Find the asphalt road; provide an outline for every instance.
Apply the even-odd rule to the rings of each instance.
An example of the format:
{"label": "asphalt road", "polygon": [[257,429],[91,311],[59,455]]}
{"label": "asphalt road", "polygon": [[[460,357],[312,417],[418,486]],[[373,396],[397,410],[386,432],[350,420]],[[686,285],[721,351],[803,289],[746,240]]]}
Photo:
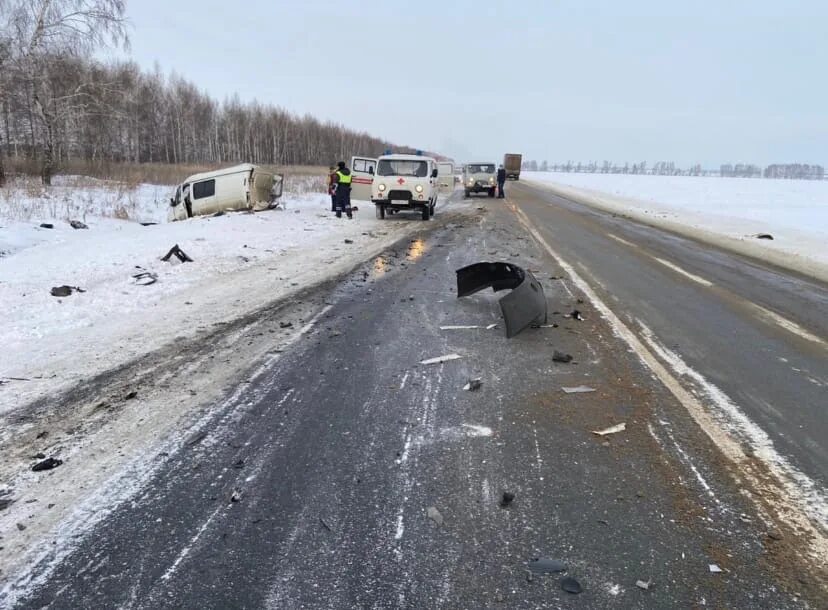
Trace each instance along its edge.
{"label": "asphalt road", "polygon": [[[797,608],[811,576],[791,577],[777,562],[764,528],[703,432],[566,278],[556,261],[531,240],[510,209],[496,200],[480,199],[480,211],[390,250],[347,277],[325,297],[329,307],[296,345],[251,380],[234,400],[217,405],[212,421],[165,459],[166,468],[137,496],[77,543],[77,548],[18,606],[28,608],[655,608],[680,607]],[[642,256],[600,233],[601,223],[611,223],[621,237],[682,248],[682,241],[584,212],[515,185],[515,199],[567,253],[585,261],[591,273],[617,276],[619,303],[659,334],[667,327],[670,345],[725,367],[722,387],[787,395],[763,375],[760,365],[772,364],[779,384],[789,376],[778,357],[803,367],[819,365],[818,356],[771,327],[733,316],[738,334],[765,331],[761,345],[744,338],[755,370],[727,359],[739,349],[725,318],[726,304],[710,305],[707,294],[659,267],[644,270]],[[547,292],[552,328],[531,329],[508,341],[502,330],[439,330],[441,325],[484,325],[500,322],[497,298],[492,292],[456,300],[453,270],[479,260],[507,260],[534,270]],[[532,574],[526,567],[538,556],[564,562],[566,574]],[[714,343],[702,346],[691,328],[674,330],[683,306]],[[824,467],[814,427],[815,450],[801,451],[801,466]],[[740,273],[710,252],[700,256],[720,263],[711,282]],[[420,360],[453,352],[461,359],[427,367]],[[824,305],[825,294],[813,288],[793,298]],[[578,595],[561,590],[563,577],[575,578],[584,590]],[[796,377],[797,396],[806,401],[819,396]],[[592,432],[625,422],[625,431],[602,438]],[[574,355],[574,362],[562,365],[551,360],[555,349]],[[588,385],[596,392],[567,395],[560,388]],[[808,412],[798,415],[800,424],[825,425]],[[463,391],[467,380],[482,378],[480,391]],[[743,372],[757,387],[727,379]],[[516,496],[508,507],[499,506],[504,490]],[[577,307],[585,321],[564,316]],[[652,583],[648,591],[635,585],[638,580]],[[792,437],[791,448],[807,446]]]}
{"label": "asphalt road", "polygon": [[588,207],[522,183],[511,188],[513,199],[561,256],[573,262],[628,324],[637,328],[642,321],[659,341],[719,389],[767,435],[780,454],[824,491],[828,484],[828,286],[664,231],[645,226]]}

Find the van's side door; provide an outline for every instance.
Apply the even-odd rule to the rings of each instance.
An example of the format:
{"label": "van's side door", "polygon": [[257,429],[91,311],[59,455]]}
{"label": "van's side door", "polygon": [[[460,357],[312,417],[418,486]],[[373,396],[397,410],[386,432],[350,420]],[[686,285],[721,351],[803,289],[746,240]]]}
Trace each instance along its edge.
{"label": "van's side door", "polygon": [[377,165],[377,159],[371,158],[354,156],[351,160],[352,184],[351,199],[366,201],[371,201],[371,191],[374,177]]}
{"label": "van's side door", "polygon": [[441,192],[451,194],[454,190],[455,185],[454,168],[454,164],[451,162],[438,162],[437,164],[438,172],[439,188]]}

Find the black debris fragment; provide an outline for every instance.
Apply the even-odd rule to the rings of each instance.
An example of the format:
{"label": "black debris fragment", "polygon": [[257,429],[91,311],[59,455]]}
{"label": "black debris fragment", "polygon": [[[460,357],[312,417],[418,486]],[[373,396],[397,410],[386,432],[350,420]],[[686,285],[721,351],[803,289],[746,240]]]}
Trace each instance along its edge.
{"label": "black debris fragment", "polygon": [[159,224],[156,222],[140,222],[139,224],[142,226],[153,226]]}
{"label": "black debris fragment", "polygon": [[583,591],[582,587],[578,581],[571,577],[567,577],[561,580],[561,589],[569,593],[575,594],[579,594]]}
{"label": "black debris fragment", "polygon": [[69,222],[70,226],[74,229],[88,229],[88,226],[84,223],[80,221],[74,220],[70,220]]}
{"label": "black debris fragment", "polygon": [[40,452],[39,452],[32,456],[32,459],[41,460],[46,458],[46,456],[44,453]]}
{"label": "black debris fragment", "polygon": [[765,233],[760,233],[755,236],[759,239],[772,240],[774,240],[774,238],[771,234]]}
{"label": "black debris fragment", "polygon": [[514,494],[510,492],[503,492],[501,501],[500,502],[500,506],[505,508],[511,505],[515,498]]}
{"label": "black debris fragment", "polygon": [[345,238],[347,239],[344,239],[344,243],[347,244],[353,244],[354,242],[353,240],[349,239]]}
{"label": "black debris fragment", "polygon": [[233,503],[238,503],[241,499],[241,492],[237,490],[234,490],[231,495],[229,500]]}
{"label": "black debris fragment", "polygon": [[42,431],[36,435],[36,439],[41,439],[46,438],[49,434],[49,432],[44,430],[45,431]]}
{"label": "black debris fragment", "polygon": [[12,504],[13,504],[15,500],[8,498],[0,498],[0,511],[1,511],[7,508]]}
{"label": "black debris fragment", "polygon": [[74,287],[66,285],[61,285],[63,286],[54,287],[50,289],[50,294],[55,297],[66,297],[70,296],[74,292],[83,293],[87,291],[78,287]]}
{"label": "black debris fragment", "polygon": [[292,322],[280,322],[280,328],[290,328],[294,325],[293,324]]}
{"label": "black debris fragment", "polygon": [[135,391],[131,391],[124,396],[124,400],[131,400],[137,397],[139,392]]}
{"label": "black debris fragment", "polygon": [[21,523],[17,523],[16,526],[19,531],[23,531],[27,529],[27,526]]}
{"label": "black debris fragment", "polygon": [[42,223],[38,226],[40,226],[40,228],[49,229],[53,229],[54,227],[54,225],[50,223]]}
{"label": "black debris fragment", "polygon": [[168,262],[172,256],[176,256],[182,263],[190,262],[194,262],[192,258],[187,255],[179,246],[178,244],[175,244],[163,258],[159,259],[164,262]]}
{"label": "black debris fragment", "polygon": [[570,319],[571,318],[580,321],[584,321],[584,319],[580,311],[576,309],[569,314]]}
{"label": "black debris fragment", "polygon": [[139,273],[132,276],[133,280],[134,280],[136,285],[140,285],[145,286],[151,285],[157,282],[158,278],[156,274],[151,272],[144,271]]}
{"label": "black debris fragment", "polygon": [[31,470],[37,472],[50,470],[62,465],[63,461],[57,458],[49,457],[42,461],[37,463],[32,466]]}
{"label": "black debris fragment", "polygon": [[557,350],[554,350],[553,357],[553,362],[565,363],[569,363],[573,360],[573,356],[567,353],[561,352]]}
{"label": "black debris fragment", "polygon": [[567,569],[566,565],[562,562],[558,560],[546,558],[536,558],[528,564],[529,569],[534,572],[540,574],[565,572]]}
{"label": "black debris fragment", "polygon": [[328,524],[324,518],[320,516],[319,519],[320,522],[325,529],[329,531],[333,531],[330,525]]}
{"label": "black debris fragment", "polygon": [[470,379],[466,385],[464,386],[464,390],[469,391],[475,391],[479,390],[482,386],[482,380],[477,378],[475,379]]}

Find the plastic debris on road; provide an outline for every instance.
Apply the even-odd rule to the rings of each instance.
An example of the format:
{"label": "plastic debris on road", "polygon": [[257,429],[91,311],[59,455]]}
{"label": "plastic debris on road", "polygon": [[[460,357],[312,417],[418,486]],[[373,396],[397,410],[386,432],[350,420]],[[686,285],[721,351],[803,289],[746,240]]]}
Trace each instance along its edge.
{"label": "plastic debris on road", "polygon": [[569,363],[573,360],[573,356],[567,353],[561,352],[557,350],[554,350],[552,361],[562,363]]}
{"label": "plastic debris on road", "polygon": [[608,435],[614,434],[626,430],[626,423],[621,423],[599,431],[592,431],[592,433],[602,437]]}
{"label": "plastic debris on road", "polygon": [[709,571],[712,573],[721,573],[722,569],[716,564],[709,564]]}
{"label": "plastic debris on road", "polygon": [[475,391],[479,390],[482,385],[482,379],[470,379],[468,383],[463,387],[464,390],[469,391]]}
{"label": "plastic debris on road", "polygon": [[652,585],[651,581],[649,580],[647,581],[637,580],[635,584],[639,588],[645,590],[649,590],[649,589]]}
{"label": "plastic debris on road", "polygon": [[564,392],[568,394],[581,393],[585,393],[594,392],[595,389],[587,386],[583,386],[571,387],[563,387],[561,388]]}
{"label": "plastic debris on road", "polygon": [[442,363],[459,359],[462,357],[455,353],[420,361],[420,364],[425,365],[439,364]]}
{"label": "plastic debris on road", "polygon": [[561,588],[565,591],[569,593],[575,594],[579,594],[583,591],[582,587],[578,581],[570,577],[566,577],[561,582]]}

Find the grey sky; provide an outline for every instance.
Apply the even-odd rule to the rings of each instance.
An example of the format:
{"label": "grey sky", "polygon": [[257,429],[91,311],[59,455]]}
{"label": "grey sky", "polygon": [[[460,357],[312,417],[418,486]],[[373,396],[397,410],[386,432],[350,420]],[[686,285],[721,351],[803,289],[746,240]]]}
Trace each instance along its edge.
{"label": "grey sky", "polygon": [[165,72],[176,71],[221,100],[237,92],[243,100],[255,99],[344,124],[397,142],[449,154],[459,160],[497,158],[511,150],[539,160],[672,161],[716,166],[721,162],[807,162],[828,164],[828,4],[823,0],[698,0],[691,2],[632,0],[490,0],[354,2],[251,0],[237,2],[194,0],[129,0],[127,11],[132,24],[132,58],[149,69],[156,60]]}

